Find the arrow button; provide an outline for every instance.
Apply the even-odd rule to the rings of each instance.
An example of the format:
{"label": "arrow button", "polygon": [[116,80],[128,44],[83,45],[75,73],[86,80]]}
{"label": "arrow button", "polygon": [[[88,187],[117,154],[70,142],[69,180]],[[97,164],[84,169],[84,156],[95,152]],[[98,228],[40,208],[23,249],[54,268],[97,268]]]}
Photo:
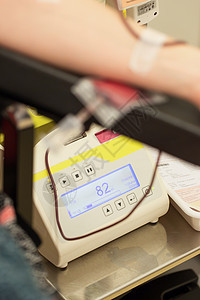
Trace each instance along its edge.
{"label": "arrow button", "polygon": [[115,201],[115,205],[118,211],[119,210],[120,210],[126,207],[125,206],[123,199],[119,199]]}
{"label": "arrow button", "polygon": [[67,176],[64,176],[59,179],[60,184],[63,188],[69,185],[70,185],[69,178],[68,180]]}
{"label": "arrow button", "polygon": [[113,212],[111,205],[107,205],[102,208],[102,209],[104,213],[105,216],[108,216],[114,213]]}

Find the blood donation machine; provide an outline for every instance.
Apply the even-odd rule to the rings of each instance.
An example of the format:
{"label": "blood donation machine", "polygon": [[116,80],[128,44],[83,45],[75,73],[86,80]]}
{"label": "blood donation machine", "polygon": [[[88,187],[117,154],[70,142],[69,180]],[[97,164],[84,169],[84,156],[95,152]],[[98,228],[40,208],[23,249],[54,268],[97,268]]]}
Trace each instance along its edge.
{"label": "blood donation machine", "polygon": [[[64,267],[72,260],[149,222],[157,222],[158,218],[167,212],[169,204],[167,193],[158,175],[149,191],[154,168],[150,157],[142,143],[104,129],[94,124],[90,130],[78,139],[67,145],[63,144],[57,151],[49,149],[48,165],[54,182],[50,178],[46,168],[47,158],[47,145],[44,138],[35,146],[34,155],[34,216],[33,223],[34,229],[38,232],[43,241],[39,249],[45,257],[58,267]],[[145,193],[147,194],[143,202],[138,206],[139,201],[144,197]],[[132,210],[133,214],[129,215]]]}

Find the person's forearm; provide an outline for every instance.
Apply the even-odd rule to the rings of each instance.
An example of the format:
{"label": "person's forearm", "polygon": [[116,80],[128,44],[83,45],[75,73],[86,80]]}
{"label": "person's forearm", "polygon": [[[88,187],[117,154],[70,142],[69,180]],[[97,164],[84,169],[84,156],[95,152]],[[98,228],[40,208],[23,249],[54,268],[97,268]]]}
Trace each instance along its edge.
{"label": "person's forearm", "polygon": [[135,43],[134,38],[129,34],[116,13],[110,9],[106,9],[101,4],[97,3],[93,0],[85,0],[61,1],[48,3],[48,1],[26,0],[2,0],[0,4],[0,43],[13,49],[66,68],[79,71],[85,73],[89,73],[111,77],[121,78],[128,77],[126,73],[129,59]]}
{"label": "person's forearm", "polygon": [[[200,92],[198,86],[200,79],[200,52],[196,49],[186,46],[178,46],[165,48],[161,48],[156,60],[151,69],[147,74],[134,73],[130,70],[129,63],[131,55],[137,41],[127,30],[116,12],[110,8],[106,8],[93,0],[62,0],[58,1],[38,0],[0,0],[0,44],[36,58],[67,69],[86,74],[90,74],[130,83],[150,89],[159,90],[186,98],[196,102],[200,104]],[[142,30],[131,20],[129,20],[134,29],[139,32]]]}

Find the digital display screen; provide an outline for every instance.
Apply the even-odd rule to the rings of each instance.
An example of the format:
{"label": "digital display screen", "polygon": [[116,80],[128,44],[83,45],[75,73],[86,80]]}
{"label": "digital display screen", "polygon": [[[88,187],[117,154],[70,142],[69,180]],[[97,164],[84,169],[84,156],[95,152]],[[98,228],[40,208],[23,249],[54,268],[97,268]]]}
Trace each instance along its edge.
{"label": "digital display screen", "polygon": [[71,218],[73,218],[90,210],[117,197],[119,197],[124,194],[136,188],[140,185],[133,170],[131,165],[129,164],[90,182],[89,182],[77,188],[62,195],[61,196],[62,199],[67,208],[69,214]]}

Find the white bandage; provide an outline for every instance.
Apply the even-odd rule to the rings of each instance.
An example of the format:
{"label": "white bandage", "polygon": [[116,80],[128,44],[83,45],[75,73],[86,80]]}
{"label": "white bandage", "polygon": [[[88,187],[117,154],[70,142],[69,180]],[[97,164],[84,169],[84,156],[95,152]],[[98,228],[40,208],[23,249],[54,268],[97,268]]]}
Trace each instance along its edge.
{"label": "white bandage", "polygon": [[130,61],[130,68],[133,72],[138,73],[145,74],[149,72],[152,68],[155,61],[158,53],[159,51],[166,39],[166,36],[153,30],[149,29],[144,29],[141,34],[139,40],[136,44],[132,53]]}

